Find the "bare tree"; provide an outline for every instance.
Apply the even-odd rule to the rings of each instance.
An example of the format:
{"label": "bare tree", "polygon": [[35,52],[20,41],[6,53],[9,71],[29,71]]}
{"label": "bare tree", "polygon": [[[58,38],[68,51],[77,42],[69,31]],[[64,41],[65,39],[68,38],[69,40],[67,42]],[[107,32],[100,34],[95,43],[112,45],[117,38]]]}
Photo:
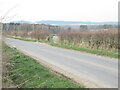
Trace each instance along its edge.
{"label": "bare tree", "polygon": [[[4,19],[5,21],[10,20],[14,17],[17,15],[15,15],[11,17],[7,17],[8,15],[17,5],[15,5],[15,6],[11,8],[7,11],[5,12],[3,16],[0,16],[0,60],[1,58],[0,63],[0,90],[2,87],[2,35],[3,25]],[[0,3],[0,7],[2,4],[3,3]],[[1,10],[0,14],[2,12]]]}

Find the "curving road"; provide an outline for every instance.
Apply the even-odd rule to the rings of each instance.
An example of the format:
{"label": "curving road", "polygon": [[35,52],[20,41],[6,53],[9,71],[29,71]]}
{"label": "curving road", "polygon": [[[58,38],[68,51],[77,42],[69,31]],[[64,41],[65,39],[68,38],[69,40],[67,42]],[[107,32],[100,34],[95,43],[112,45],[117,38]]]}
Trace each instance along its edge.
{"label": "curving road", "polygon": [[84,85],[88,87],[92,87],[111,88],[118,88],[118,60],[105,57],[97,56],[90,54],[85,53],[77,51],[60,48],[55,47],[44,44],[32,42],[24,41],[8,38],[6,38],[5,41],[6,42],[10,45],[15,47],[23,52],[28,53],[29,55],[37,57],[39,59],[44,61],[61,69],[69,73],[73,74],[76,79],[77,77],[76,81],[80,82],[80,80],[83,84]]}

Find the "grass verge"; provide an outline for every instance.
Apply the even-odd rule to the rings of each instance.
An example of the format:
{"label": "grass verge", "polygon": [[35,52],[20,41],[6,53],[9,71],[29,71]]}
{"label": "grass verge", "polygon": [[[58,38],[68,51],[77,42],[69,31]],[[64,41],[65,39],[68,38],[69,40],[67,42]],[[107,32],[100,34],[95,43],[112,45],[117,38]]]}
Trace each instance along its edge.
{"label": "grass verge", "polygon": [[5,87],[12,88],[82,88],[84,87],[77,84],[72,82],[72,81],[65,78],[61,76],[56,75],[51,72],[46,68],[38,63],[37,61],[33,59],[28,56],[24,55],[21,53],[9,47],[5,44],[3,42],[3,88],[7,88]]}
{"label": "grass verge", "polygon": [[75,46],[69,45],[64,45],[55,43],[51,43],[49,44],[53,46],[60,47],[74,50],[81,51],[94,54],[104,56],[108,56],[114,58],[118,58],[118,55],[120,58],[120,54],[119,56],[118,53],[111,52],[100,50],[94,50],[86,48],[83,48]]}
{"label": "grass verge", "polygon": [[49,43],[48,44],[53,46],[65,48],[79,51],[90,53],[98,55],[111,57],[114,58],[119,58],[120,56],[120,54],[116,52],[111,52],[110,50],[110,52],[103,50],[96,50],[98,49],[95,50],[81,47],[74,46],[69,44],[64,44],[56,43],[52,43],[47,41],[35,40],[30,39],[20,38],[16,37],[8,36],[8,38],[12,38],[26,41],[40,42],[43,43],[41,42],[45,43]]}

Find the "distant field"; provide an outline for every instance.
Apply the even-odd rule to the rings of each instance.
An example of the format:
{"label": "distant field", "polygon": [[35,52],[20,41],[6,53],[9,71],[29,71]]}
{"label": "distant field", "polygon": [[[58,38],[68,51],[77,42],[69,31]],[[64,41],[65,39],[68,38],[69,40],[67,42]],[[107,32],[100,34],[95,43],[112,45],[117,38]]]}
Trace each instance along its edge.
{"label": "distant field", "polygon": [[108,56],[109,57],[116,58],[120,57],[120,54],[117,52],[108,51],[104,50],[94,49],[90,49],[81,47],[73,46],[75,45],[66,44],[62,43],[64,44],[59,43],[55,43],[46,41],[36,40],[29,39],[17,37],[8,36],[8,38],[12,38],[21,40],[30,41],[37,42],[41,42],[46,43],[53,46],[65,48],[79,51],[90,53],[103,56]]}
{"label": "distant field", "polygon": [[16,50],[9,47],[5,44],[3,42],[3,88],[17,88],[15,87],[20,88],[83,88],[83,86],[81,86],[75,83],[70,80],[67,79],[62,76],[59,76],[54,74],[48,69],[41,65],[35,60],[17,51]]}

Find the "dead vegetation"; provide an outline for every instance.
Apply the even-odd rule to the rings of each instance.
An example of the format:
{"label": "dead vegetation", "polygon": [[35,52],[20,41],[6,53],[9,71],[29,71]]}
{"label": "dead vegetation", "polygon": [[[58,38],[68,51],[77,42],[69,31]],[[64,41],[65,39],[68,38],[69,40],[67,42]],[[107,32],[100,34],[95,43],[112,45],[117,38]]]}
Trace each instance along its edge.
{"label": "dead vegetation", "polygon": [[[33,25],[23,24],[18,28],[19,25],[16,26],[16,24],[10,24],[13,25],[8,27],[12,30],[10,30],[9,30],[6,28],[4,32],[5,35],[15,36],[19,37],[32,39],[37,40],[41,40],[46,41],[51,34],[57,34],[55,35],[59,36],[59,42],[56,43],[58,43],[72,45],[76,46],[81,47],[92,49],[97,49],[102,50],[113,51],[118,52],[118,48],[120,48],[118,44],[118,31],[117,26],[107,25],[91,26],[93,30],[95,27],[95,30],[94,31],[90,31],[88,27],[88,26],[83,27],[83,25],[81,29],[77,30],[73,30],[70,28],[67,29],[69,30],[62,30],[58,29],[61,27],[56,28],[54,25],[53,27],[48,25],[34,25],[34,29],[32,31]],[[18,29],[20,28],[21,30]],[[87,27],[87,29],[85,28]],[[15,29],[13,30],[11,29]],[[5,29],[5,26],[4,27]]]}
{"label": "dead vegetation", "polygon": [[12,80],[8,77],[11,71],[10,69],[13,64],[14,63],[9,62],[9,60],[11,57],[7,52],[6,54],[6,49],[2,47],[2,87],[5,88],[15,88],[15,87]]}
{"label": "dead vegetation", "polygon": [[88,31],[84,31],[70,32],[63,32],[59,33],[60,37],[60,40],[64,42],[64,43],[68,43],[76,46],[89,48],[92,49],[99,49],[106,50],[117,51],[119,46],[118,45],[118,30],[106,30],[108,31],[101,30],[103,31],[92,32]]}

